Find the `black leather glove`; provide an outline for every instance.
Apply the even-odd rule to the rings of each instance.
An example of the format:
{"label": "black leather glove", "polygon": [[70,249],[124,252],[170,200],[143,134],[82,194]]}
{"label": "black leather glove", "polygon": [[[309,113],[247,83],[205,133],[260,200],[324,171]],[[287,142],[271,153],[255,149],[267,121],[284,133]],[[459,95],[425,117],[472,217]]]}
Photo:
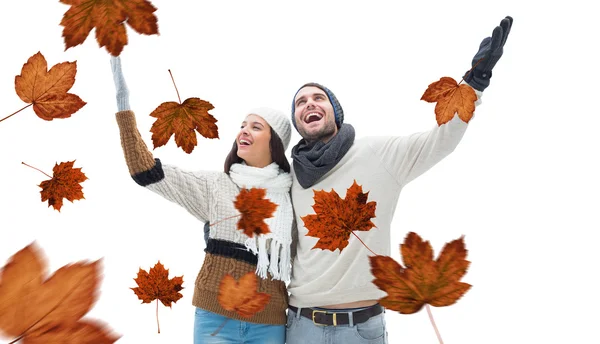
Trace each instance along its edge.
{"label": "black leather glove", "polygon": [[[507,16],[501,21],[499,26],[494,29],[491,37],[487,37],[483,39],[480,45],[479,50],[475,55],[472,61],[472,66],[476,66],[469,74],[468,70],[463,78],[470,86],[477,90],[482,91],[489,86],[493,68],[503,54],[503,48],[509,35],[513,20],[513,17]],[[481,62],[477,63],[482,58]]]}

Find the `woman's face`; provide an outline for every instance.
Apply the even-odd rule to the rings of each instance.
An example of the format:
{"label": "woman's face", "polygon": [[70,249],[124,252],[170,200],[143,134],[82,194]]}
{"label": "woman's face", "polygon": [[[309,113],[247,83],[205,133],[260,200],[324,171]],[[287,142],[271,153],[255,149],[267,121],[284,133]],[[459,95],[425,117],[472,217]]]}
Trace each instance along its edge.
{"label": "woman's face", "polygon": [[257,115],[249,114],[242,123],[241,128],[236,140],[237,146],[237,155],[245,161],[247,165],[261,168],[273,163],[270,148],[271,131],[270,127],[264,119]]}

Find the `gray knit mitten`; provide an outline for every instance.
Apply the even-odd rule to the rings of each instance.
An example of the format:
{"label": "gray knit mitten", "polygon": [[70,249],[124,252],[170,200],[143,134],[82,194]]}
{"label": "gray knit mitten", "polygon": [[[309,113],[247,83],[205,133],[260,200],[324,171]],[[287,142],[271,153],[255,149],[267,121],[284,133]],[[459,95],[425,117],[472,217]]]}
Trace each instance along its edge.
{"label": "gray knit mitten", "polygon": [[[511,29],[513,18],[508,16],[501,21],[499,26],[494,29],[491,37],[487,37],[483,39],[480,45],[479,50],[475,55],[472,61],[472,66],[478,65],[471,71],[465,74],[464,79],[470,86],[477,90],[482,91],[489,86],[492,74],[492,70],[502,55],[503,53],[503,48]],[[483,58],[483,60],[477,64],[478,61]]]}
{"label": "gray knit mitten", "polygon": [[130,110],[129,99],[129,91],[126,84],[121,68],[121,64],[120,57],[115,57],[111,55],[111,66],[113,75],[113,79],[115,84],[116,90],[116,96],[118,111]]}

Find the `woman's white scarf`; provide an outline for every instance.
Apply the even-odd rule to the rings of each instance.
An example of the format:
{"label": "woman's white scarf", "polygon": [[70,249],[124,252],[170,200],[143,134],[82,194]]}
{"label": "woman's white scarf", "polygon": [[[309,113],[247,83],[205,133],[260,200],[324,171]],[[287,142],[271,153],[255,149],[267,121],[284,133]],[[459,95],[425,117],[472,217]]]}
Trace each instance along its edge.
{"label": "woman's white scarf", "polygon": [[[231,166],[229,175],[234,183],[240,188],[266,188],[266,194],[265,198],[278,205],[272,217],[265,219],[265,223],[269,226],[271,232],[266,234],[254,235],[246,240],[245,244],[254,254],[258,254],[258,260],[256,274],[265,279],[269,270],[274,279],[289,281],[290,275],[290,248],[292,241],[291,233],[293,220],[293,211],[290,194],[292,179],[291,175],[281,170],[277,164],[273,163],[263,168],[249,166],[244,163],[236,163]],[[270,261],[268,255],[268,250],[270,254]]]}

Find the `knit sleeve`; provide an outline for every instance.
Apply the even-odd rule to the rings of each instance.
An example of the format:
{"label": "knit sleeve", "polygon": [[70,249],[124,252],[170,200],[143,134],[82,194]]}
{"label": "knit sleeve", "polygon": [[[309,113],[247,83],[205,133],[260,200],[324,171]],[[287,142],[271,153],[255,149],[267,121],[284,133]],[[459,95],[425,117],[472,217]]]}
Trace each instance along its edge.
{"label": "knit sleeve", "polygon": [[206,171],[188,172],[171,165],[162,165],[160,159],[155,159],[144,142],[137,128],[134,112],[128,110],[119,112],[116,115],[121,137],[121,143],[129,172],[136,183],[147,188],[169,200],[183,207],[190,213],[203,222],[207,222],[209,217],[211,186],[220,172]]}
{"label": "knit sleeve", "polygon": [[[448,122],[439,126],[436,124],[431,130],[406,136],[394,137],[380,137],[374,138],[371,142],[371,147],[386,169],[401,186],[405,185],[427,171],[444,158],[454,151],[466,131],[468,124],[461,119],[455,114],[454,118]],[[478,98],[475,104],[476,106],[482,103],[480,99],[482,92],[475,90]]]}

